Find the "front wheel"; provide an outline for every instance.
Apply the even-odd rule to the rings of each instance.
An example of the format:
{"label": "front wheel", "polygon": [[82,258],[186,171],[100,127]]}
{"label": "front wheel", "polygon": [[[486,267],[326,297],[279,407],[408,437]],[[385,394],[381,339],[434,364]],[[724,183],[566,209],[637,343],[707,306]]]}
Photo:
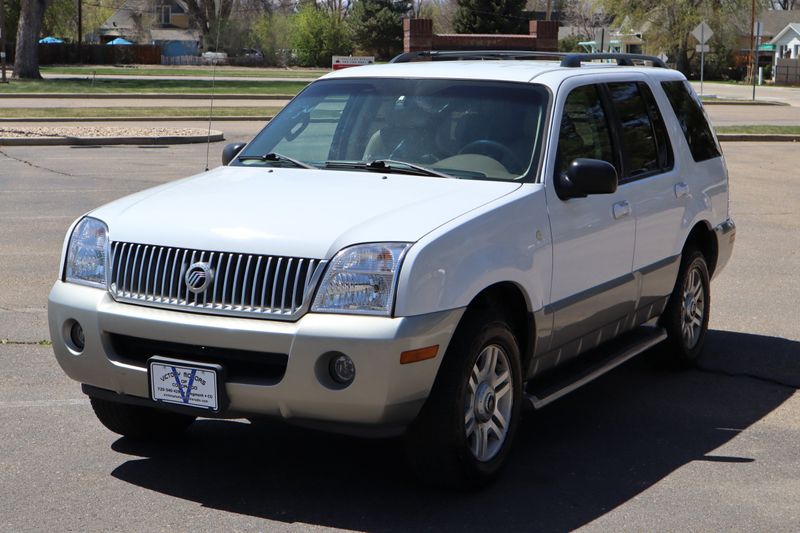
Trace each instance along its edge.
{"label": "front wheel", "polygon": [[469,489],[484,485],[498,474],[506,460],[520,417],[521,393],[520,353],[517,341],[508,325],[500,316],[489,313],[468,315],[458,329],[447,351],[432,392],[415,422],[409,428],[406,435],[406,447],[409,460],[417,475],[425,481],[435,485]]}
{"label": "front wheel", "polygon": [[707,332],[710,312],[710,281],[706,259],[702,253],[695,249],[689,249],[681,260],[681,269],[674,289],[666,308],[659,321],[660,325],[666,329],[668,336],[666,347],[673,359],[684,364],[694,363],[701,353]]}

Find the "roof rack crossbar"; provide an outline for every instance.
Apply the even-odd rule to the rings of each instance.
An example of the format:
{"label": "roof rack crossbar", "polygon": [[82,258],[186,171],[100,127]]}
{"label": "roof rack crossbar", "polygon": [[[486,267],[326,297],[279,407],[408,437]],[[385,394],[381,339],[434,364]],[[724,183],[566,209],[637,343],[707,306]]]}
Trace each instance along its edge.
{"label": "roof rack crossbar", "polygon": [[616,60],[617,64],[621,66],[634,66],[634,60],[652,62],[654,67],[663,68],[668,68],[662,59],[652,56],[640,54],[622,53],[571,53],[564,56],[561,62],[561,67],[580,67],[582,62],[603,59],[607,59]]}
{"label": "roof rack crossbar", "polygon": [[560,66],[574,68],[580,67],[585,62],[602,59],[616,60],[618,66],[634,66],[634,61],[644,61],[651,62],[654,67],[663,68],[668,68],[662,59],[657,57],[640,54],[618,53],[589,53],[555,52],[524,50],[472,50],[436,51],[424,51],[406,52],[393,58],[389,63],[401,63],[412,62],[419,59],[427,58],[434,61],[471,60],[481,59],[500,60],[529,59],[537,58],[548,59],[561,59]]}

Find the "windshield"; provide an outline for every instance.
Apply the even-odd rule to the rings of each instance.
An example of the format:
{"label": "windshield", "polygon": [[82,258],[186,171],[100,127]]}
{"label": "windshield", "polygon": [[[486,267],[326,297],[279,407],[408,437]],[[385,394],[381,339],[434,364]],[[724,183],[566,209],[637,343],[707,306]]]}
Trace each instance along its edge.
{"label": "windshield", "polygon": [[[549,93],[543,86],[523,83],[430,79],[363,78],[359,79],[321,80],[311,85],[287,105],[253,140],[233,164],[251,166],[297,166],[290,159],[321,168],[392,172],[401,171],[416,172],[408,164],[436,171],[430,174],[475,179],[511,180],[525,178],[529,168],[536,168]],[[367,164],[375,161],[387,163],[378,165]]]}

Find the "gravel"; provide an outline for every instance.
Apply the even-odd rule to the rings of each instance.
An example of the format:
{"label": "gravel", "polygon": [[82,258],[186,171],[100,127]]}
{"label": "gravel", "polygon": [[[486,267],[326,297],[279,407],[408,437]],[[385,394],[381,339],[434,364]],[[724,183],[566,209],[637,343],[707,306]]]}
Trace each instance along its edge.
{"label": "gravel", "polygon": [[44,126],[15,126],[13,127],[0,127],[0,138],[25,138],[58,137],[85,138],[108,137],[181,137],[200,136],[208,133],[208,129],[192,128],[132,127],[82,126],[60,126],[56,127]]}

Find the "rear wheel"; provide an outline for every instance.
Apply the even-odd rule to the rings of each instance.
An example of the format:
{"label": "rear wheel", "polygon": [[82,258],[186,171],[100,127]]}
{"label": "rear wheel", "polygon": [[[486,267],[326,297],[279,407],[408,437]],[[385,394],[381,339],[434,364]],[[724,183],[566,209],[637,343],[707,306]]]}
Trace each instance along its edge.
{"label": "rear wheel", "polygon": [[133,438],[159,440],[177,436],[185,431],[194,421],[196,417],[182,414],[163,411],[148,407],[113,402],[97,398],[90,398],[91,405],[99,421],[108,429],[121,435]]}
{"label": "rear wheel", "polygon": [[447,351],[432,392],[417,419],[409,428],[406,435],[406,447],[410,463],[419,477],[430,484],[461,488],[476,488],[493,479],[505,463],[520,417],[521,393],[520,357],[518,344],[510,328],[500,315],[491,313],[467,315],[457,331]]}
{"label": "rear wheel", "polygon": [[666,347],[673,360],[686,364],[695,362],[701,353],[707,332],[710,310],[710,280],[706,260],[703,254],[695,249],[688,249],[682,259],[680,272],[674,289],[666,308],[658,322],[667,330],[668,336]]}

